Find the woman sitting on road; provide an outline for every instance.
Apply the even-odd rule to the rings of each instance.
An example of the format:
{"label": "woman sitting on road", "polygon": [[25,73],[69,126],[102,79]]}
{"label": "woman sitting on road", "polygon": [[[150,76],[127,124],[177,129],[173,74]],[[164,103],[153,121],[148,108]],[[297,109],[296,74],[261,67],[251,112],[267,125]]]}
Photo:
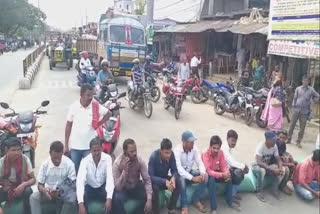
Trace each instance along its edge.
{"label": "woman sitting on road", "polygon": [[277,80],[274,84],[268,95],[268,96],[265,107],[262,114],[261,119],[266,122],[267,122],[267,128],[270,130],[275,131],[277,132],[281,130],[283,125],[283,109],[282,105],[285,101],[285,93],[282,87],[282,83],[281,80]]}

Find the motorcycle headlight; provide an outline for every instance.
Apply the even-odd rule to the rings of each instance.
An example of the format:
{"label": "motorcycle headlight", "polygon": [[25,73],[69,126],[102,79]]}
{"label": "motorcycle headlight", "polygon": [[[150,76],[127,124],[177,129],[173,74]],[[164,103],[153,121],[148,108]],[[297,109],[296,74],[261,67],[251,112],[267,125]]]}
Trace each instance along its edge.
{"label": "motorcycle headlight", "polygon": [[104,139],[105,141],[110,142],[112,139],[114,135],[115,131],[108,132],[108,131],[104,129]]}
{"label": "motorcycle headlight", "polygon": [[117,92],[115,90],[114,92],[110,92],[110,94],[112,97],[116,97],[117,96]]}
{"label": "motorcycle headlight", "polygon": [[21,123],[20,126],[21,131],[25,133],[27,132],[31,132],[31,131],[33,124],[31,123],[25,124]]}

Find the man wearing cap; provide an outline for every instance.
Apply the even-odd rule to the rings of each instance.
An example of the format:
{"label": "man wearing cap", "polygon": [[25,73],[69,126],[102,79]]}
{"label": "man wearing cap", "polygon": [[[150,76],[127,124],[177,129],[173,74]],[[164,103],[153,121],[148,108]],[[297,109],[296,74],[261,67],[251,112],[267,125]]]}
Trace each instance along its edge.
{"label": "man wearing cap", "polygon": [[3,202],[10,204],[19,199],[23,199],[23,204],[24,214],[30,214],[29,198],[32,193],[31,186],[36,182],[31,163],[28,157],[22,154],[21,150],[21,146],[20,139],[14,137],[10,137],[6,142],[5,146],[7,150],[6,155],[0,159],[0,186],[1,184],[0,193],[0,204]]}
{"label": "man wearing cap", "polygon": [[[185,131],[182,135],[182,143],[175,148],[174,153],[176,160],[177,169],[180,176],[181,188],[181,205],[182,209],[181,214],[188,214],[187,184],[188,185],[195,183],[199,184],[193,194],[192,201],[197,209],[203,213],[207,211],[203,204],[200,201],[206,188],[206,184],[207,180],[206,171],[203,163],[201,159],[201,154],[197,148],[193,143],[197,140],[194,136],[190,131]],[[198,170],[195,170],[192,168],[195,163],[198,167]]]}
{"label": "man wearing cap", "polygon": [[253,172],[257,178],[257,196],[260,201],[265,202],[263,191],[264,178],[267,176],[275,177],[278,179],[273,179],[272,190],[274,196],[279,200],[279,185],[282,181],[285,176],[287,176],[280,157],[279,154],[278,149],[276,144],[277,138],[276,134],[272,131],[266,131],[265,134],[265,142],[260,143],[258,146],[255,157],[256,162],[252,168]]}

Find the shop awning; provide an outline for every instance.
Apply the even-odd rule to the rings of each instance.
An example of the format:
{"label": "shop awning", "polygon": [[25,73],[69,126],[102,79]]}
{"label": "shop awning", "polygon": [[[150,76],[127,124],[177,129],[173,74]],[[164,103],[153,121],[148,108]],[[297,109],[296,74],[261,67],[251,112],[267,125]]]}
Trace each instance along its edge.
{"label": "shop awning", "polygon": [[254,33],[258,33],[266,35],[268,34],[268,24],[266,23],[253,23],[249,24],[234,24],[228,27],[217,30],[217,32],[225,32],[229,31],[236,34],[243,34],[245,35]]}
{"label": "shop awning", "polygon": [[198,33],[203,32],[209,30],[215,30],[217,31],[221,29],[230,27],[235,21],[236,20],[215,20],[213,21],[201,21],[196,23],[186,24],[179,24],[172,26],[167,27],[157,31],[155,32],[162,33]]}

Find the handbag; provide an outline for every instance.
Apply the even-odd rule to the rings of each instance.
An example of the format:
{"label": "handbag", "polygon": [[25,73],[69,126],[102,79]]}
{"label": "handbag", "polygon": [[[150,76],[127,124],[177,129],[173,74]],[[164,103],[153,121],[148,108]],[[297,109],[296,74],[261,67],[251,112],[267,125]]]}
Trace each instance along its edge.
{"label": "handbag", "polygon": [[271,101],[270,99],[271,104],[273,107],[277,107],[282,106],[282,102],[275,97],[273,97],[272,99],[271,97]]}

